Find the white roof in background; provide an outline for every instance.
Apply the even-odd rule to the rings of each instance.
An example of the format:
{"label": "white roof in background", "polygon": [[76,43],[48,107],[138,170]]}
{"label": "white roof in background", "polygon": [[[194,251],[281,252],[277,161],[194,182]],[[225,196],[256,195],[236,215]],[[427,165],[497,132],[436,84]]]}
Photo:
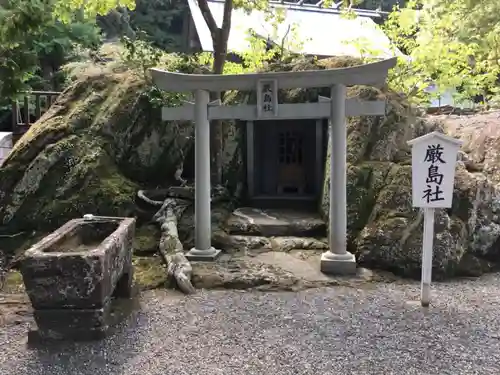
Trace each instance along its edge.
{"label": "white roof in background", "polygon": [[[250,14],[241,9],[233,10],[230,35],[228,42],[228,50],[232,52],[249,51],[248,32],[252,28],[260,37],[267,38],[280,45],[290,26],[295,26],[299,41],[292,41],[291,50],[298,53],[320,56],[344,56],[361,57],[359,46],[363,46],[369,51],[376,51],[376,57],[385,58],[403,55],[391,46],[389,39],[377,25],[369,15],[375,16],[376,12],[360,11],[355,19],[348,19],[341,17],[338,10],[303,5],[279,4],[273,4],[272,6],[286,9],[285,21],[280,26],[275,34],[272,23],[265,20],[265,13],[253,10]],[[213,45],[210,32],[196,0],[188,0],[189,5],[195,26],[203,51],[213,52]],[[222,24],[224,2],[219,0],[209,0],[208,4],[218,26]],[[369,53],[364,52],[365,56],[369,57]]]}
{"label": "white roof in background", "polygon": [[[452,107],[464,109],[471,109],[475,107],[475,103],[471,100],[465,100],[467,99],[459,100],[455,99],[454,96],[458,90],[454,89],[450,89],[437,96],[433,96],[428,104],[430,108]],[[431,94],[435,94],[438,90],[437,84],[431,84],[423,91]]]}

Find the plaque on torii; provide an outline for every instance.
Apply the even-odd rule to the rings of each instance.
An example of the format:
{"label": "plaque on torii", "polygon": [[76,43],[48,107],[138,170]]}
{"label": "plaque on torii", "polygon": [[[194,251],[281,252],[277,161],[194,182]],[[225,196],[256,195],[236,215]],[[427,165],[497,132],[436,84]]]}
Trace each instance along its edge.
{"label": "plaque on torii", "polygon": [[278,118],[278,86],[276,80],[258,80],[256,89],[257,105],[257,116],[259,119],[274,118]]}
{"label": "plaque on torii", "polygon": [[[195,121],[195,247],[185,255],[189,258],[199,260],[213,260],[221,252],[211,247],[210,176],[210,139],[209,120],[238,120],[255,121],[272,118],[278,120],[322,119],[329,118],[331,126],[330,137],[332,148],[330,166],[329,250],[321,257],[321,270],[326,273],[346,274],[356,272],[355,256],[347,251],[347,192],[346,169],[347,137],[346,116],[385,115],[386,101],[365,101],[354,98],[346,99],[346,87],[356,85],[380,86],[385,83],[389,70],[396,65],[397,59],[393,58],[377,62],[348,68],[307,71],[256,73],[229,75],[208,75],[175,73],[157,69],[151,69],[153,81],[160,89],[171,92],[194,92],[195,103],[186,102],[182,107],[162,108],[162,118],[167,121],[178,120]],[[330,98],[320,97],[316,103],[278,104],[278,91],[297,88],[323,88],[330,87]],[[221,92],[229,90],[249,91],[257,90],[257,105],[242,104],[225,106],[219,101],[209,102],[209,92]]]}

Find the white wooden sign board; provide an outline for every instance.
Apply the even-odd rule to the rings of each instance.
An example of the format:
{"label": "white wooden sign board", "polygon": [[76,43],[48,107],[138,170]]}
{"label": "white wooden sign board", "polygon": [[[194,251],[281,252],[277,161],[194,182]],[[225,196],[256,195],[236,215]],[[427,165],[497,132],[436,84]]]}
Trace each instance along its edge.
{"label": "white wooden sign board", "polygon": [[461,141],[437,132],[433,132],[409,141],[408,144],[412,146],[412,184],[413,206],[424,208],[450,208],[452,204],[454,185],[455,172],[458,152],[461,145]]}
{"label": "white wooden sign board", "polygon": [[423,307],[428,307],[430,303],[430,286],[432,278],[432,265],[434,230],[435,208],[450,208],[452,203],[457,155],[462,142],[438,132],[433,132],[407,142],[412,148],[412,184],[413,206],[424,209],[424,221],[422,251],[421,303]]}

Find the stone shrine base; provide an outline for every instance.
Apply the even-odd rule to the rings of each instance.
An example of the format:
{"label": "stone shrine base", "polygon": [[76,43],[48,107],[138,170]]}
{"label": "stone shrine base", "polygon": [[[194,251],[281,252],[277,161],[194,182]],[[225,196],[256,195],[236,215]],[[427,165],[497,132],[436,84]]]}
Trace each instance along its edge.
{"label": "stone shrine base", "polygon": [[80,341],[97,340],[106,337],[107,332],[111,323],[110,319],[111,301],[108,301],[104,307],[100,309],[58,309],[34,310],[34,318],[39,330],[31,330],[28,334],[28,342],[48,340],[71,340]]}
{"label": "stone shrine base", "polygon": [[[125,321],[132,319],[133,312],[138,310],[139,306],[138,293],[138,288],[134,287],[132,297],[127,299],[123,298],[114,298],[103,309],[87,310],[49,310],[39,311],[30,309],[29,301],[25,297],[24,302],[25,318],[16,322],[28,321],[32,329],[28,331],[28,345],[35,347],[42,346],[49,344],[63,345],[70,342],[83,342],[103,339],[114,333],[115,329],[121,325]],[[37,321],[43,321],[44,325],[38,326]],[[7,324],[14,322],[12,320],[4,322]],[[9,298],[21,295],[15,294]]]}
{"label": "stone shrine base", "polygon": [[329,275],[355,275],[357,271],[356,258],[352,253],[338,254],[330,253],[327,241],[327,224],[315,211],[305,211],[290,209],[264,209],[245,207],[236,210],[231,214],[226,224],[226,236],[216,236],[217,244],[227,251],[270,250],[279,251],[302,250],[324,250],[318,268],[322,272]]}

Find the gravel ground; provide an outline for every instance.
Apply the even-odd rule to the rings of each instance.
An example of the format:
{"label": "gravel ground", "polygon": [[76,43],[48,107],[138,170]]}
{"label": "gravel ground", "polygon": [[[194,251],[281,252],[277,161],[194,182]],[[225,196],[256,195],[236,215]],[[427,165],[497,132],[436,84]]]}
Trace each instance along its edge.
{"label": "gravel ground", "polygon": [[114,335],[102,342],[33,349],[26,346],[27,323],[5,328],[0,335],[0,375],[13,375],[150,375],[279,374],[319,375],[406,374],[432,375],[500,374],[499,293],[500,273],[477,279],[435,285],[432,308],[423,310],[418,303],[419,284],[413,283],[378,284],[363,289],[343,288],[313,289],[297,293],[285,292],[265,293],[222,291],[203,292],[193,297],[174,296],[165,291],[148,292],[141,297],[141,306]]}

